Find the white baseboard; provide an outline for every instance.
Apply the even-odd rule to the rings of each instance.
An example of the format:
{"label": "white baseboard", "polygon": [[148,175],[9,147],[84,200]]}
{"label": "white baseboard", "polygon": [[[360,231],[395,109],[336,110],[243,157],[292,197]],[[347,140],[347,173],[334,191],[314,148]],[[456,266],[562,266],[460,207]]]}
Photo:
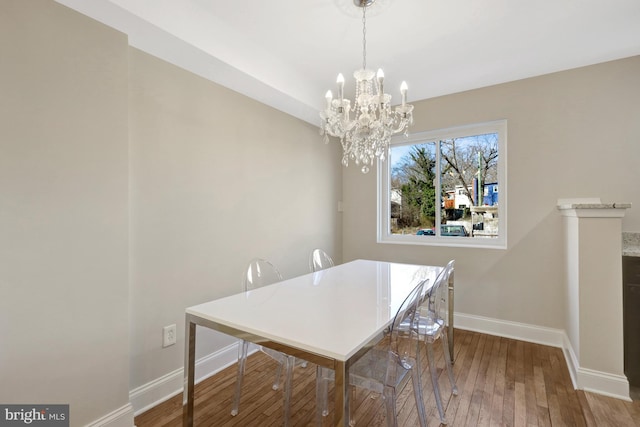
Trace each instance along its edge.
{"label": "white baseboard", "polygon": [[[157,405],[183,392],[184,379],[183,368],[179,368],[159,378],[130,391],[129,397],[134,413],[136,416]],[[213,375],[232,364],[237,362],[238,348],[238,344],[234,343],[222,349],[196,360],[195,381],[197,383]]]}
{"label": "white baseboard", "polygon": [[454,324],[456,328],[478,332],[561,348],[567,364],[574,388],[624,400],[630,401],[627,377],[580,367],[578,359],[564,330],[543,327],[460,313],[454,313]]}
{"label": "white baseboard", "polygon": [[128,403],[120,408],[85,426],[88,427],[134,427],[134,412],[131,403]]}
{"label": "white baseboard", "polygon": [[629,394],[629,385],[627,377],[584,368],[578,368],[578,389],[628,401],[632,401]]}
{"label": "white baseboard", "polygon": [[564,333],[564,341],[563,350],[574,387],[575,388],[627,401],[631,401],[629,393],[629,386],[628,379],[624,376],[617,375],[580,367],[578,359],[574,351],[568,336]]}
{"label": "white baseboard", "polygon": [[561,348],[563,347],[563,341],[564,331],[562,330],[521,323],[508,321],[460,313],[454,313],[454,322],[455,328],[460,329],[484,333],[491,335],[514,339]]}
{"label": "white baseboard", "polygon": [[562,347],[565,358],[573,385],[575,389],[579,389],[578,374],[579,366],[579,362],[571,343],[565,331],[563,334],[563,345]]}

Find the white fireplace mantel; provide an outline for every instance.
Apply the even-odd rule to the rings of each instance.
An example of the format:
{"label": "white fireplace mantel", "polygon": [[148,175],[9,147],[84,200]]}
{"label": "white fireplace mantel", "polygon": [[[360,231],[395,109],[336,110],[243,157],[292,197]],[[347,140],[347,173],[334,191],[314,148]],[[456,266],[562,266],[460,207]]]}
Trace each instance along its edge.
{"label": "white fireplace mantel", "polygon": [[567,336],[564,350],[570,354],[569,367],[576,388],[629,400],[628,382],[624,373],[623,344],[622,293],[622,238],[621,223],[627,209],[632,205],[628,203],[602,203],[599,198],[582,199],[559,199],[557,207],[563,217],[566,270],[565,283],[565,329]]}

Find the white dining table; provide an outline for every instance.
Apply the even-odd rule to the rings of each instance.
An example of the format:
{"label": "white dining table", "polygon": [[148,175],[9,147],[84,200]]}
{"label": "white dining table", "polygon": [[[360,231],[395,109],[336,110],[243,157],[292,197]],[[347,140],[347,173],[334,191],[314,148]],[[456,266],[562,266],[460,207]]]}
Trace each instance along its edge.
{"label": "white dining table", "polygon": [[[383,338],[384,331],[391,323],[398,308],[419,280],[428,279],[431,285],[443,267],[364,260],[355,260],[331,268],[285,280],[268,286],[222,298],[187,308],[185,314],[186,339],[185,352],[183,426],[193,426],[194,398],[196,326],[206,327],[335,370],[335,426],[349,426],[349,405],[348,378],[350,365]],[[453,346],[453,283],[450,279],[449,313],[450,343]]]}

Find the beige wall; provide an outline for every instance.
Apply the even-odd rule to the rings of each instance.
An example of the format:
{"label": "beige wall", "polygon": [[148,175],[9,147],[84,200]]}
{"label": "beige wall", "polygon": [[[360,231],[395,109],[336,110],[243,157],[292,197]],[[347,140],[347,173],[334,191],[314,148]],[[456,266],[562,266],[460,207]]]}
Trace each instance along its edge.
{"label": "beige wall", "polygon": [[456,312],[561,329],[565,329],[565,277],[562,221],[556,206],[558,198],[585,197],[601,197],[603,201],[634,203],[623,220],[623,231],[640,231],[640,192],[637,187],[640,171],[637,165],[640,155],[640,56],[423,101],[415,102],[415,132],[500,119],[508,119],[508,250],[408,246],[376,243],[376,177],[374,173],[363,176],[353,167],[344,172],[344,259],[367,258],[417,262],[443,263],[450,258],[456,258]]}
{"label": "beige wall", "polygon": [[[324,144],[315,127],[128,47],[126,36],[49,0],[7,0],[0,2],[0,256],[0,403],[71,403],[71,426],[83,426],[111,413],[110,427],[133,425],[128,392],[182,368],[184,353],[184,307],[239,291],[241,274],[250,257],[269,257],[287,278],[307,271],[309,250],[319,245],[341,260],[341,214],[336,211],[342,190],[339,146]],[[199,355],[207,354],[231,342],[212,333],[199,335]],[[174,323],[178,325],[178,345],[162,349],[162,327]]]}
{"label": "beige wall", "polygon": [[[182,366],[184,355],[184,307],[239,292],[242,274],[250,258],[263,257],[272,261],[286,278],[308,272],[308,256],[313,247],[323,247],[337,259],[341,258],[341,216],[336,209],[341,196],[341,169],[338,145],[325,145],[314,127],[132,48],[130,54],[132,273],[132,355],[131,388],[136,388]],[[221,336],[202,332],[204,346],[199,348],[198,357],[232,341]],[[174,323],[178,325],[178,345],[161,349],[161,327]]]}
{"label": "beige wall", "polygon": [[[0,403],[70,403],[72,426],[84,425],[118,409],[127,408],[129,387],[128,240],[127,41],[125,36],[50,1],[38,0],[2,0],[0,6],[0,228]],[[130,412],[122,420],[130,426],[133,420]]]}

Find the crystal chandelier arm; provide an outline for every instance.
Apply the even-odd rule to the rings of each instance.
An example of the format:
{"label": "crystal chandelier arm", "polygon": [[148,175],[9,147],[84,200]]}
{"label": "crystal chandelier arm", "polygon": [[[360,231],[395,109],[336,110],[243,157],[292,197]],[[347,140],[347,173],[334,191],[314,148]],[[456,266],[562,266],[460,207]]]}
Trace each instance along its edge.
{"label": "crystal chandelier arm", "polygon": [[406,105],[404,106],[398,106],[393,113],[393,117],[392,122],[388,125],[391,129],[392,134],[396,134],[401,132],[413,123],[413,118],[412,114],[413,106],[411,105]]}

